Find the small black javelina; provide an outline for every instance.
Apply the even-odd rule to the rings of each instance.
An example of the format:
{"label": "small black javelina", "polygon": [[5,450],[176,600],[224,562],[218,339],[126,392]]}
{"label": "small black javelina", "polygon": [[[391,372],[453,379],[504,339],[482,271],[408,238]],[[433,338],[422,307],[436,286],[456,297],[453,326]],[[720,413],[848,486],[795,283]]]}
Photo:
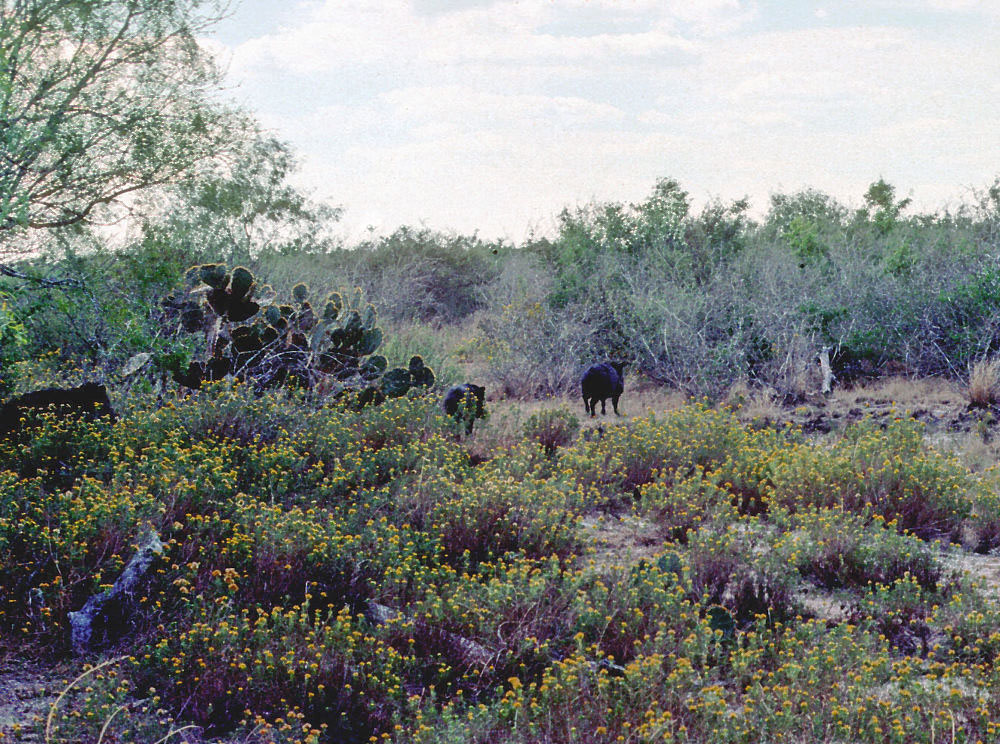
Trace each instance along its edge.
{"label": "small black javelina", "polygon": [[30,412],[50,409],[60,416],[81,416],[91,421],[101,415],[108,415],[113,422],[116,418],[104,386],[96,383],[88,383],[79,387],[66,389],[56,388],[47,388],[34,391],[11,399],[0,408],[0,436],[19,430],[21,423],[21,418]]}
{"label": "small black javelina", "polygon": [[596,401],[600,401],[602,406],[602,415],[606,415],[606,399],[611,398],[615,415],[621,415],[618,409],[618,401],[624,389],[624,372],[625,362],[606,362],[592,365],[586,371],[581,380],[582,395],[585,403],[585,409],[591,416],[595,416]]}
{"label": "small black javelina", "polygon": [[485,387],[476,385],[472,383],[467,383],[450,388],[443,398],[443,407],[445,414],[452,417],[459,422],[466,422],[466,434],[472,434],[474,419],[485,417]]}

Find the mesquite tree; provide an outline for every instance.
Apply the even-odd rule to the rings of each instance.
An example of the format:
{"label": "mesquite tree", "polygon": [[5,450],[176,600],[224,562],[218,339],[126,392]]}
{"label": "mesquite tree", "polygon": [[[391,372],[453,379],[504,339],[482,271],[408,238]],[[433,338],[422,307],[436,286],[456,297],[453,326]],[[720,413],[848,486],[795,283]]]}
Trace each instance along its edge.
{"label": "mesquite tree", "polygon": [[245,124],[242,118],[209,100],[221,77],[210,56],[196,42],[225,9],[219,0],[0,0],[0,256],[23,254],[30,249],[22,239],[29,230],[60,228],[110,216],[132,195],[155,186],[175,183],[200,164],[225,152],[240,136],[233,134]]}

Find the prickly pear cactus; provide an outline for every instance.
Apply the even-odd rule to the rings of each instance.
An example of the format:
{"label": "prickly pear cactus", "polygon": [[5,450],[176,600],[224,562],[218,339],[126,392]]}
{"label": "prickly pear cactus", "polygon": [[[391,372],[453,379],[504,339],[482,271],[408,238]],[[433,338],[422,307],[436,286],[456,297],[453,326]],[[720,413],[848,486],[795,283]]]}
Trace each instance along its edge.
{"label": "prickly pear cactus", "polygon": [[369,382],[380,377],[384,374],[387,368],[387,361],[385,357],[381,355],[370,355],[363,363],[360,370],[363,378]]}
{"label": "prickly pear cactus", "polygon": [[376,327],[362,331],[358,346],[358,350],[361,355],[368,355],[373,353],[381,346],[383,338],[382,332],[380,328]]}
{"label": "prickly pear cactus", "polygon": [[435,378],[433,371],[425,365],[422,359],[419,355],[414,355],[409,362],[408,368],[411,378],[413,386],[430,388],[434,384]]}
{"label": "prickly pear cactus", "polygon": [[710,628],[714,631],[720,631],[724,639],[731,639],[735,636],[736,623],[730,612],[720,605],[713,605],[708,609],[707,614]]}
{"label": "prickly pear cactus", "polygon": [[257,314],[261,306],[251,298],[255,283],[254,275],[243,267],[238,267],[230,274],[222,264],[207,264],[200,267],[199,274],[201,281],[211,288],[206,297],[208,304],[215,313],[229,323],[237,323],[242,322]]}
{"label": "prickly pear cactus", "polygon": [[229,281],[228,272],[223,264],[206,264],[198,267],[200,280],[213,289],[222,290]]}
{"label": "prickly pear cactus", "polygon": [[255,285],[255,280],[253,274],[248,270],[243,267],[238,267],[233,270],[230,282],[230,289],[233,296],[243,298],[247,297]]}
{"label": "prickly pear cactus", "polygon": [[334,322],[339,315],[344,304],[341,295],[336,292],[332,292],[326,299],[323,312],[323,320]]}
{"label": "prickly pear cactus", "polygon": [[403,368],[393,368],[385,373],[382,378],[381,389],[386,396],[392,398],[404,396],[411,386],[409,372]]}
{"label": "prickly pear cactus", "polygon": [[433,371],[425,365],[420,355],[415,355],[410,360],[407,368],[394,368],[384,373],[382,380],[382,390],[387,397],[400,397],[406,394],[411,388],[422,387],[429,388],[433,386],[435,379]]}
{"label": "prickly pear cactus", "polygon": [[289,303],[276,304],[273,289],[264,286],[265,301],[254,299],[257,281],[249,269],[238,267],[229,272],[224,264],[207,264],[190,269],[187,275],[190,282],[202,285],[191,294],[200,297],[200,304],[188,301],[180,323],[187,332],[203,331],[207,338],[203,357],[191,363],[186,370],[175,370],[175,380],[189,387],[199,387],[202,381],[231,376],[253,382],[259,389],[290,384],[334,394],[355,390],[361,405],[403,395],[414,387],[432,387],[435,376],[419,356],[414,356],[407,367],[388,370],[386,358],[375,353],[383,343],[383,331],[378,327],[376,307],[365,302],[360,287],[346,294],[332,293],[324,299],[318,312],[312,307],[308,285],[301,283],[294,286]]}

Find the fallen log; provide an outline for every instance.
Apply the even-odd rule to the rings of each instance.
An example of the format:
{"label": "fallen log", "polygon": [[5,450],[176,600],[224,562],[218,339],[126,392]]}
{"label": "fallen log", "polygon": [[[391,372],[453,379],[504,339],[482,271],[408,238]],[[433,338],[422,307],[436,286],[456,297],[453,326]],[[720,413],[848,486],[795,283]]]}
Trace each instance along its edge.
{"label": "fallen log", "polygon": [[[469,666],[478,665],[485,666],[495,661],[498,656],[498,652],[492,652],[480,644],[470,639],[439,628],[432,629],[461,652],[463,662]],[[412,619],[402,613],[387,606],[368,600],[365,616],[368,621],[375,625],[383,625],[394,620],[412,621]]]}
{"label": "fallen log", "polygon": [[164,547],[157,534],[150,530],[143,537],[135,553],[125,566],[121,574],[111,587],[90,597],[79,611],[68,613],[71,629],[71,639],[74,652],[78,654],[85,654],[89,649],[95,621],[102,613],[107,603],[124,595],[130,595],[148,570],[156,555],[162,554]]}

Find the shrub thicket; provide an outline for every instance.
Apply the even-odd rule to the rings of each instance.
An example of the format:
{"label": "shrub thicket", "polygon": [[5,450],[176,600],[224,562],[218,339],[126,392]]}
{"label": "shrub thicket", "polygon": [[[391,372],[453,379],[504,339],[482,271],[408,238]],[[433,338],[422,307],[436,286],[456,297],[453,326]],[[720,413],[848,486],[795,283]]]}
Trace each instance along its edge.
{"label": "shrub thicket", "polygon": [[[794,396],[815,388],[816,353],[829,346],[835,374],[843,382],[890,373],[966,377],[975,362],[995,356],[1000,335],[1000,266],[996,262],[1000,215],[995,188],[953,212],[910,214],[911,205],[882,180],[873,184],[856,210],[813,190],[773,195],[768,212],[759,221],[749,218],[747,201],[711,201],[698,212],[676,180],[662,179],[646,200],[635,204],[597,203],[562,211],[554,236],[529,240],[521,247],[408,227],[349,246],[319,241],[267,242],[232,250],[256,275],[285,294],[305,275],[317,296],[350,284],[361,286],[391,327],[417,322],[437,326],[445,337],[474,330],[472,344],[492,378],[490,387],[523,397],[572,389],[582,368],[598,358],[627,358],[648,378],[694,393],[717,394],[739,380],[765,384]],[[207,259],[196,240],[198,225],[152,225],[122,253],[101,251],[94,235],[55,241],[45,257],[20,263],[22,274],[71,278],[71,283],[25,285],[22,280],[2,279],[0,292],[6,292],[5,331],[17,328],[27,345],[19,355],[54,349],[113,374],[130,356],[145,350],[164,358],[190,352],[177,337],[162,333],[163,297],[176,287],[188,265]]]}

